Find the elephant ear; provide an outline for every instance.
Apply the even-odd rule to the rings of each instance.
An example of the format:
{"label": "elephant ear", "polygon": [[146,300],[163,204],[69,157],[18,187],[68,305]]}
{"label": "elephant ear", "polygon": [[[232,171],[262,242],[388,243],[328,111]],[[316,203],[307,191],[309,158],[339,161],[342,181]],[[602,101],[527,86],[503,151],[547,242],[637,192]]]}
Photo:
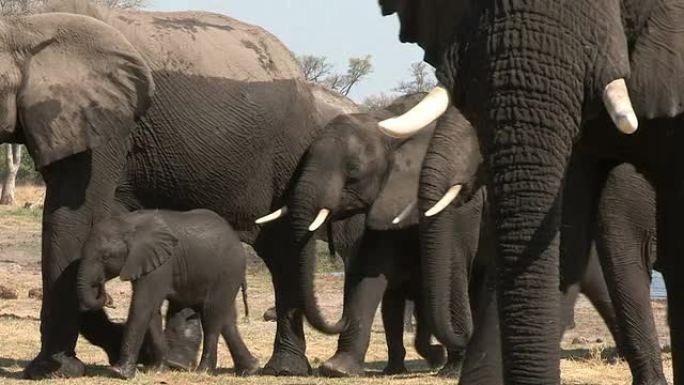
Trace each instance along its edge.
{"label": "elephant ear", "polygon": [[[366,223],[369,228],[376,230],[384,230],[405,228],[418,223],[418,212],[413,204],[417,201],[419,177],[423,160],[433,131],[432,129],[426,129],[419,134],[403,142],[394,152],[392,163],[387,180],[379,194],[369,210]],[[398,224],[394,224],[391,222],[409,206],[414,206],[409,216]]]}
{"label": "elephant ear", "polygon": [[128,238],[128,243],[129,253],[120,274],[120,278],[124,281],[135,280],[153,271],[165,263],[173,256],[174,250],[178,242],[177,238],[169,227],[159,216],[147,213],[147,214],[138,215],[134,214],[130,217],[133,228],[132,232]]}
{"label": "elephant ear", "polygon": [[653,8],[648,19],[638,35],[633,47],[630,60],[631,74],[628,84],[630,94],[635,110],[639,116],[647,118],[672,117],[684,112],[684,2],[671,0],[660,0]]}
{"label": "elephant ear", "polygon": [[85,16],[55,13],[27,17],[23,29],[38,32],[30,37],[22,36],[29,48],[23,67],[23,81],[17,95],[21,125],[27,146],[38,168],[67,157],[105,144],[112,139],[126,137],[150,105],[154,88],[150,70],[140,55],[121,33],[103,22]]}

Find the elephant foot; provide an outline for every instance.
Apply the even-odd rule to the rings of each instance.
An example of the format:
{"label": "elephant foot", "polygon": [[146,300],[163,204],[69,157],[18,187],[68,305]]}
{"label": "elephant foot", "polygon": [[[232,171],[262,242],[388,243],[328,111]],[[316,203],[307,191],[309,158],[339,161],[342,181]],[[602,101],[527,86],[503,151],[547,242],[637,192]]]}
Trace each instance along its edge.
{"label": "elephant foot", "polygon": [[437,376],[446,378],[450,378],[454,379],[459,377],[461,372],[462,363],[461,359],[457,361],[449,361],[437,372]]}
{"label": "elephant foot", "polygon": [[437,376],[447,378],[457,378],[461,375],[461,370],[464,359],[464,354],[460,351],[448,351],[447,361],[441,369],[437,372]]}
{"label": "elephant foot", "polygon": [[389,362],[385,368],[383,370],[383,374],[386,375],[399,375],[406,374],[409,372],[408,371],[403,362],[399,363],[395,363]]}
{"label": "elephant foot", "polygon": [[114,376],[115,377],[120,379],[129,380],[134,378],[136,373],[136,369],[135,365],[120,365],[122,366],[117,365],[112,367],[111,369]]}
{"label": "elephant foot", "polygon": [[256,358],[252,358],[247,364],[242,364],[235,367],[235,374],[238,376],[249,376],[257,374],[260,370],[260,366],[258,361]]}
{"label": "elephant foot", "polygon": [[365,373],[363,365],[349,355],[347,354],[335,354],[333,357],[326,361],[323,365],[319,367],[319,372],[321,376],[328,377],[346,377],[361,376]]}
{"label": "elephant foot", "polygon": [[274,376],[308,376],[312,374],[312,369],[304,355],[280,352],[275,352],[263,369],[259,372],[261,375]]}
{"label": "elephant foot", "polygon": [[50,356],[40,354],[24,369],[23,376],[25,379],[38,380],[52,378],[74,378],[83,376],[85,372],[85,365],[79,359],[72,355],[68,355],[64,353],[58,353]]}
{"label": "elephant foot", "polygon": [[431,369],[435,369],[444,366],[447,361],[446,350],[443,346],[439,345],[432,345],[426,350],[424,357]]}

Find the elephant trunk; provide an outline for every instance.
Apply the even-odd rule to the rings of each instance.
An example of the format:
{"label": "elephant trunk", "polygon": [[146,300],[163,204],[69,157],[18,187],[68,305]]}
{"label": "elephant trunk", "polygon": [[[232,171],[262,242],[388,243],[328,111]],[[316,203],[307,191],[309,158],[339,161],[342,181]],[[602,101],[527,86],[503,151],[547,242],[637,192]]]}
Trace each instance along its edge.
{"label": "elephant trunk", "polygon": [[[472,331],[472,319],[468,292],[470,267],[478,245],[477,235],[480,227],[481,200],[473,204],[468,204],[468,208],[456,207],[463,199],[461,198],[447,206],[445,210],[433,217],[421,216],[420,223],[422,269],[425,301],[430,321],[434,328],[437,339],[451,350],[462,351]],[[419,200],[421,213],[426,213],[432,209],[454,185],[466,186],[466,195],[474,183],[479,183],[477,173],[482,161],[481,154],[475,130],[465,118],[453,108],[440,118],[424,160],[420,178]]]}
{"label": "elephant trunk", "polygon": [[[559,323],[560,319],[559,276],[559,235],[561,220],[562,185],[574,138],[578,135],[581,113],[584,75],[579,67],[566,62],[575,56],[569,53],[560,58],[556,55],[540,53],[539,49],[517,49],[512,52],[500,46],[501,52],[491,53],[499,59],[492,66],[488,114],[484,120],[484,128],[493,135],[489,164],[492,175],[492,203],[496,222],[498,266],[498,302],[501,326],[504,374],[507,384],[556,384],[560,382],[559,356]],[[548,40],[550,37],[539,35],[525,38]],[[535,63],[539,68],[527,68],[528,63]],[[524,31],[531,35],[542,32]],[[551,38],[549,45],[559,42]]]}
{"label": "elephant trunk", "polygon": [[329,183],[324,183],[325,179],[316,179],[316,183],[310,183],[303,177],[294,190],[289,207],[289,216],[294,232],[294,238],[300,253],[299,259],[301,271],[300,281],[303,297],[303,308],[306,318],[313,327],[326,334],[340,334],[347,324],[344,310],[341,318],[334,324],[329,324],[325,319],[317,302],[315,294],[314,282],[316,266],[316,253],[314,232],[310,231],[310,226],[321,209],[332,208],[331,203],[323,207],[313,203],[321,200],[317,198],[321,189],[321,184],[325,184],[327,189],[331,187]]}
{"label": "elephant trunk", "polygon": [[455,247],[455,238],[461,234],[454,234],[453,230],[455,225],[455,206],[449,206],[445,211],[432,218],[421,218],[420,230],[421,238],[422,273],[423,277],[425,301],[430,324],[434,327],[435,337],[451,351],[463,351],[471,334],[472,328],[468,291],[469,273],[468,263]]}
{"label": "elephant trunk", "polygon": [[106,302],[106,297],[104,288],[105,280],[104,266],[101,262],[90,259],[83,259],[80,264],[78,272],[77,285],[77,289],[80,307],[81,311],[93,311],[103,308]]}

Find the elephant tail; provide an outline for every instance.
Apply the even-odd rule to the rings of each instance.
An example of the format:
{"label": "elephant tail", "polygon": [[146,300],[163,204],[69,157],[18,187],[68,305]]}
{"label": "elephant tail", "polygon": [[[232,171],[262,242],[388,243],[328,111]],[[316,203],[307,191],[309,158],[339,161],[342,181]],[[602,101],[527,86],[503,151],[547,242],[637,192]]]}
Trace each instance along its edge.
{"label": "elephant tail", "polygon": [[245,318],[249,319],[249,309],[247,291],[247,283],[245,278],[242,283],[241,287],[242,297],[244,308],[244,313]]}

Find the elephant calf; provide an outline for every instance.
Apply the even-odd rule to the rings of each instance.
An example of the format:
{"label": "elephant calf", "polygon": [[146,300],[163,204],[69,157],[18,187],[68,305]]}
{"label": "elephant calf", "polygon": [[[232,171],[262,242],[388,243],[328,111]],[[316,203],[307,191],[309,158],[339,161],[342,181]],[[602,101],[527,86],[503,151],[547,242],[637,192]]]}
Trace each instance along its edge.
{"label": "elephant calf", "polygon": [[237,330],[236,321],[235,298],[244,280],[246,264],[243,250],[237,235],[223,218],[209,210],[195,210],[184,212],[157,210],[141,210],[104,220],[96,225],[84,245],[83,256],[78,275],[78,291],[81,310],[88,311],[101,309],[104,304],[104,282],[119,275],[122,280],[132,280],[133,294],[119,360],[113,369],[119,377],[129,379],[134,377],[138,355],[147,330],[152,340],[156,364],[162,364],[167,345],[162,333],[160,308],[164,299],[168,299],[172,308],[191,307],[200,313],[204,335],[203,348],[199,369],[211,371],[216,369],[218,336],[223,335],[233,357],[236,373],[249,375],[258,369],[258,362],[246,347]]}

